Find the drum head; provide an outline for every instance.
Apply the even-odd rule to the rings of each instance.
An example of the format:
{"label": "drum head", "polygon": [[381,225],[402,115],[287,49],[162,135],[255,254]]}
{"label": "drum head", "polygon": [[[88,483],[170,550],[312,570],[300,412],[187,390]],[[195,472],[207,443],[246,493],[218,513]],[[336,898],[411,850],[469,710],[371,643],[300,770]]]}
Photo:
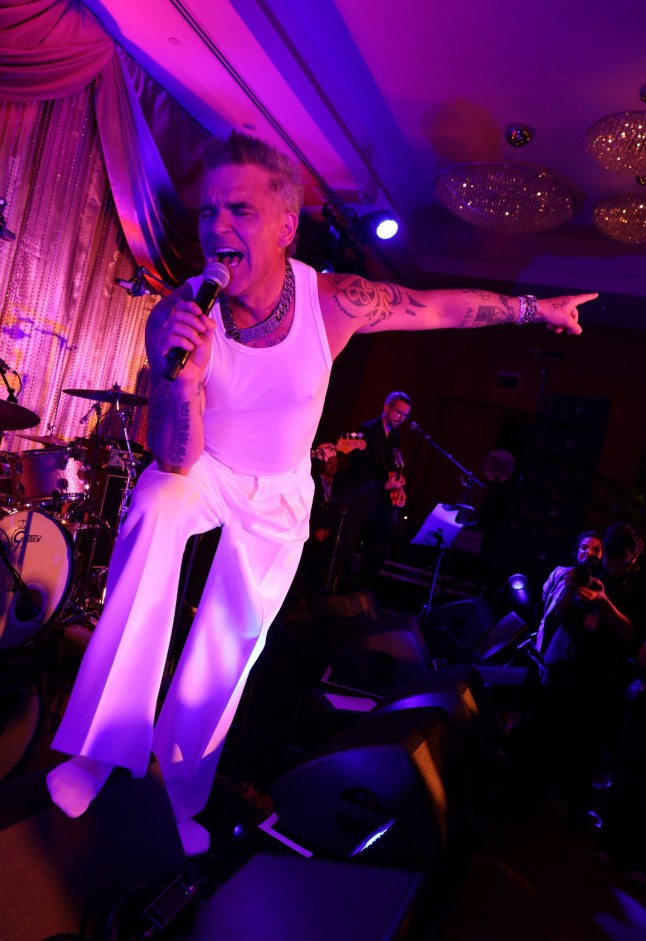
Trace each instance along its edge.
{"label": "drum head", "polygon": [[73,546],[71,537],[59,522],[41,511],[22,511],[10,514],[0,520],[0,650],[18,646],[30,640],[45,628],[66,601],[71,588],[72,578]]}

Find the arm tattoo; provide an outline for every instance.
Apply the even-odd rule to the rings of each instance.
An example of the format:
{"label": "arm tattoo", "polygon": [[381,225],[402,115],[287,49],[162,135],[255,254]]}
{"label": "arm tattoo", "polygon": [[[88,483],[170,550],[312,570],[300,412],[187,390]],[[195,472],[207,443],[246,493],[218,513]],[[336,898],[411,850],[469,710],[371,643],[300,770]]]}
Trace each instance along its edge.
{"label": "arm tattoo", "polygon": [[181,402],[179,408],[179,412],[176,431],[176,437],[172,447],[171,462],[173,466],[181,466],[182,462],[186,455],[190,429],[190,402]]}
{"label": "arm tattoo", "polygon": [[480,304],[477,309],[477,312],[473,321],[472,326],[479,327],[493,324],[514,322],[514,312],[509,299],[501,295],[498,298],[498,304]]}
{"label": "arm tattoo", "polygon": [[404,294],[403,290],[395,284],[370,282],[360,277],[352,277],[339,280],[334,297],[335,303],[346,316],[352,319],[360,318],[372,326],[382,322],[397,314],[402,314],[413,317],[417,316],[414,308],[424,308],[423,304]]}

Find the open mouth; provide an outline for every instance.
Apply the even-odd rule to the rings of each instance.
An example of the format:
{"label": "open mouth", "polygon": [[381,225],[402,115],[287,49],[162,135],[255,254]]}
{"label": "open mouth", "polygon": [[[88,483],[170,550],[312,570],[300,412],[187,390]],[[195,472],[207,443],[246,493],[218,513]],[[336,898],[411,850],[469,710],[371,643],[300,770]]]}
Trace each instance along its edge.
{"label": "open mouth", "polygon": [[215,254],[218,262],[223,263],[230,267],[236,267],[241,261],[243,256],[241,252],[231,249],[223,249],[217,251]]}

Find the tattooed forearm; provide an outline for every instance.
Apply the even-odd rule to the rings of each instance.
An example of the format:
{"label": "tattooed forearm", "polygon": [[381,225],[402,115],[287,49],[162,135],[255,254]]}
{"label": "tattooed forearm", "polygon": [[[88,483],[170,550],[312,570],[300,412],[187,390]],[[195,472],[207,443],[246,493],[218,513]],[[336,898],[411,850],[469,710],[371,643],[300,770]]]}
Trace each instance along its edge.
{"label": "tattooed forearm", "polygon": [[191,407],[189,402],[181,402],[179,408],[175,437],[171,447],[170,462],[173,467],[181,467],[187,455],[187,446],[189,441],[190,429],[190,415]]}
{"label": "tattooed forearm", "polygon": [[[471,324],[462,322],[461,325],[471,325],[477,327],[490,325],[500,323],[510,323],[515,321],[515,313],[511,303],[511,299],[503,296],[498,296],[498,304],[482,304],[478,305],[477,310]],[[472,311],[468,311],[472,315]]]}
{"label": "tattooed forearm", "polygon": [[397,314],[416,317],[416,310],[425,306],[407,294],[398,286],[390,283],[373,283],[358,277],[351,277],[339,281],[333,300],[345,316],[354,319],[360,318],[372,326],[382,322]]}
{"label": "tattooed forearm", "polygon": [[153,386],[149,402],[149,412],[148,441],[149,447],[162,469],[175,473],[186,472],[195,461],[203,447],[202,419],[204,407],[204,398],[201,392],[202,386],[201,382],[185,397],[177,397],[175,388],[165,382],[157,387]]}

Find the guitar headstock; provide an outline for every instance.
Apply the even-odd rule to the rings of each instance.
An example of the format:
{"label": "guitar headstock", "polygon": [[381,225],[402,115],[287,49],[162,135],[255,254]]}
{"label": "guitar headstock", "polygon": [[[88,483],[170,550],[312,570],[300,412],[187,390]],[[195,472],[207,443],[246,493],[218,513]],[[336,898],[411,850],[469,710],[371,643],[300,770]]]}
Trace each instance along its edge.
{"label": "guitar headstock", "polygon": [[337,452],[345,454],[349,453],[355,450],[364,450],[366,447],[366,443],[362,436],[358,434],[349,434],[338,439],[336,443],[336,448]]}
{"label": "guitar headstock", "polygon": [[332,452],[347,454],[355,450],[364,450],[366,447],[366,443],[362,436],[358,434],[351,434],[340,437],[335,444],[325,444],[311,450],[311,459],[324,461],[330,457]]}

